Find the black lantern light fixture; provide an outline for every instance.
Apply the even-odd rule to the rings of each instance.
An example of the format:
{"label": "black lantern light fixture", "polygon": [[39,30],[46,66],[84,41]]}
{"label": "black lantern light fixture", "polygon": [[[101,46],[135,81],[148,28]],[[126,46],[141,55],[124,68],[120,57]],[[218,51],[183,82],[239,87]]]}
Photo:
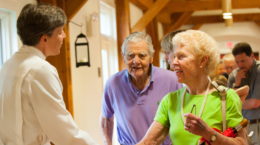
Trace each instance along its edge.
{"label": "black lantern light fixture", "polygon": [[89,43],[87,37],[82,33],[80,33],[77,37],[75,41],[75,55],[76,63],[76,67],[85,66],[89,66],[90,68],[90,60]]}

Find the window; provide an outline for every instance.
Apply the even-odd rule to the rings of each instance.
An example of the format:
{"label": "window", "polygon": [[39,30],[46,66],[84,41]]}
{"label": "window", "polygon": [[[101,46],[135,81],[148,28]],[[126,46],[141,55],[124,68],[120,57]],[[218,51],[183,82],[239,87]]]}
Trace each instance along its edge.
{"label": "window", "polygon": [[2,39],[3,39],[1,33],[2,35],[2,29],[1,22],[1,18],[0,21],[0,59],[1,57],[0,62],[0,69],[3,63],[3,58],[2,60],[3,56],[3,52],[2,49],[3,51],[2,42],[3,44]]}
{"label": "window", "polygon": [[101,45],[102,65],[102,71],[103,87],[110,76],[118,71],[118,57],[117,50],[116,31],[116,25],[115,12],[115,8],[109,5],[104,2],[100,1],[100,21],[101,41]]}
{"label": "window", "polygon": [[[117,48],[116,33],[116,29],[115,8],[109,5],[104,2],[100,1],[100,21],[101,41],[101,45],[102,65],[102,72],[103,86],[104,86],[108,78],[113,74],[117,72],[118,72],[118,55]],[[113,135],[113,145],[119,145],[118,141],[117,140],[117,135],[115,132]],[[115,118],[114,132],[116,129],[116,120]]]}
{"label": "window", "polygon": [[115,16],[115,8],[114,8],[107,4],[101,1],[100,4],[100,20],[101,34],[104,36],[109,37],[115,39],[116,37],[116,32],[115,28],[116,30],[115,23],[116,23]]}
{"label": "window", "polygon": [[18,48],[18,42],[16,32],[16,19],[15,12],[0,8],[0,69],[6,60],[10,58],[10,57]]}

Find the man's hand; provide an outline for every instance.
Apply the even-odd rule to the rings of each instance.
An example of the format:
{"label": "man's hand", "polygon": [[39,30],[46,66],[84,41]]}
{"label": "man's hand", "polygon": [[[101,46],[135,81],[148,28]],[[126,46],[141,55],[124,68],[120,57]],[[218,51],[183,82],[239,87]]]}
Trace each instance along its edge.
{"label": "man's hand", "polygon": [[235,80],[235,86],[237,86],[237,87],[241,85],[241,83],[242,79],[246,78],[246,74],[247,72],[245,70],[241,69],[239,70],[238,70]]}
{"label": "man's hand", "polygon": [[243,104],[243,109],[248,110],[255,109],[260,107],[260,100],[259,99],[251,98],[246,100],[245,101]]}

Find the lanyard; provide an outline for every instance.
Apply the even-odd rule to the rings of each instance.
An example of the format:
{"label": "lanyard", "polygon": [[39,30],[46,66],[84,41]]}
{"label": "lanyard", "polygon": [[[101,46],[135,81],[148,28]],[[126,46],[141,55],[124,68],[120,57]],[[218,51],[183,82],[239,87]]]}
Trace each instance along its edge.
{"label": "lanyard", "polygon": [[[201,118],[203,112],[205,107],[208,96],[208,94],[210,86],[210,81],[211,83],[209,76],[208,79],[209,80],[206,92],[204,96],[203,103],[200,109],[199,116],[197,116]],[[184,124],[185,123],[184,112],[183,114],[184,110],[183,112],[184,108],[183,110],[184,106],[184,99],[187,89],[187,87],[185,87],[185,89],[181,97],[181,115],[183,123]]]}

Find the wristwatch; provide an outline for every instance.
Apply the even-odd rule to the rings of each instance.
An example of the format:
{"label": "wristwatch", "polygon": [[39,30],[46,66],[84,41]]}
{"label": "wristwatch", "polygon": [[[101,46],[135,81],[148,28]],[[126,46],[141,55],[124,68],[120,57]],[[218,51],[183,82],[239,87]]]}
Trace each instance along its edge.
{"label": "wristwatch", "polygon": [[210,142],[212,142],[216,141],[217,137],[216,134],[213,134],[210,138]]}

